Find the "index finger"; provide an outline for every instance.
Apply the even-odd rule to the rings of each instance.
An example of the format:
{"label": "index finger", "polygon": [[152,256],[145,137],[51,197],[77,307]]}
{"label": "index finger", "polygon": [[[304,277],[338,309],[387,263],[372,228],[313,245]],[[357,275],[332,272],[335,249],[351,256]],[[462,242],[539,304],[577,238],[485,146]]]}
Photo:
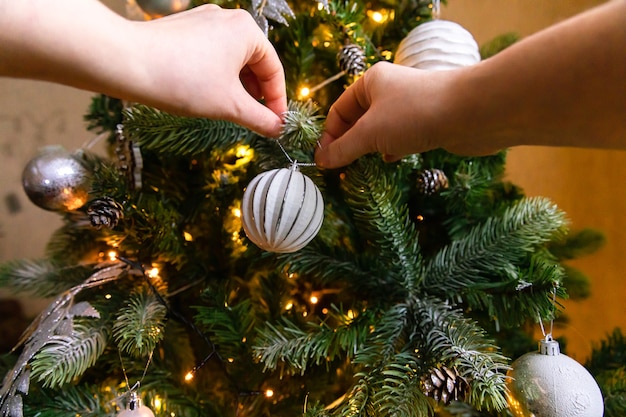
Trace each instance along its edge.
{"label": "index finger", "polygon": [[287,101],[285,76],[283,67],[277,53],[269,41],[267,41],[259,46],[247,64],[248,69],[254,74],[266,106],[279,116],[287,110]]}

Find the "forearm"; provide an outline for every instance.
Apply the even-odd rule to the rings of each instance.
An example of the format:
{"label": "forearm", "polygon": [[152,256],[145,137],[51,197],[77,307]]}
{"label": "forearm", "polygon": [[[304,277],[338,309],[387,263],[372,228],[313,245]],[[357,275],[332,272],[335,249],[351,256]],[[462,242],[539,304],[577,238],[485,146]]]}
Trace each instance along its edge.
{"label": "forearm", "polygon": [[[130,22],[111,11],[98,1],[92,0],[61,0],[53,2],[46,0],[0,0],[0,76],[27,78],[50,81],[88,90],[115,94],[124,78],[124,72],[132,71],[127,61],[130,46],[123,43],[125,32],[131,28]],[[119,65],[110,65],[117,60]]]}
{"label": "forearm", "polygon": [[491,142],[485,145],[498,148],[520,145],[541,145],[578,146],[626,149],[626,0],[615,0],[556,25],[523,40],[491,58],[459,72],[459,78],[449,92],[453,97],[452,112],[447,122],[451,126],[459,126],[459,131],[451,132],[460,143]]}

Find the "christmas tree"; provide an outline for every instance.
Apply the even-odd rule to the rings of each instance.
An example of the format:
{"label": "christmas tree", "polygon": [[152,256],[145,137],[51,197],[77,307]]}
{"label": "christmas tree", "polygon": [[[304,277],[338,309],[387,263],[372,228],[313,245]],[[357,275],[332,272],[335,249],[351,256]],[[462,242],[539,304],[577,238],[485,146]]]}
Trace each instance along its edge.
{"label": "christmas tree", "polygon": [[[2,357],[6,375],[0,393],[0,414],[7,416],[242,416],[345,416],[510,415],[515,412],[507,392],[512,360],[536,348],[528,329],[558,316],[558,297],[566,297],[575,274],[562,262],[598,237],[591,232],[569,233],[565,214],[546,198],[528,198],[518,187],[503,180],[506,152],[486,157],[460,157],[436,149],[389,165],[377,155],[365,156],[344,169],[320,171],[311,163],[328,108],[346,87],[378,60],[398,61],[402,41],[433,20],[433,3],[424,0],[367,2],[352,1],[290,2],[219,2],[221,6],[248,8],[278,50],[286,70],[290,107],[280,139],[267,139],[231,122],[173,116],[155,109],[102,96],[95,97],[87,117],[98,141],[108,141],[110,157],[49,148],[33,161],[39,170],[25,170],[25,188],[34,203],[63,215],[64,224],[49,240],[46,259],[13,261],[1,266],[0,284],[15,291],[54,299],[27,331],[14,353]],[[589,363],[602,386],[607,416],[625,412],[624,338],[617,330]],[[52,192],[39,190],[39,172],[59,163],[73,174]],[[481,51],[483,57],[494,54],[514,40],[503,36]],[[444,57],[444,65],[465,65],[465,54]],[[300,190],[298,196],[287,196],[291,187]],[[139,2],[150,13],[149,1]]]}

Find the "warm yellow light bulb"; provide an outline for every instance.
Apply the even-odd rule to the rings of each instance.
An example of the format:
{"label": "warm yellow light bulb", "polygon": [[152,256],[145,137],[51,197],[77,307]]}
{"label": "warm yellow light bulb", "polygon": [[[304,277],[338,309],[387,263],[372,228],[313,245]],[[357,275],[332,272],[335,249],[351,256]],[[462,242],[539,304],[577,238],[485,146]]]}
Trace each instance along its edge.
{"label": "warm yellow light bulb", "polygon": [[382,9],[379,11],[368,11],[367,14],[371,21],[377,24],[381,24],[385,22],[390,18],[390,14],[388,10]]}
{"label": "warm yellow light bulb", "polygon": [[193,237],[190,233],[185,231],[184,233],[183,231],[183,236],[185,240],[186,241],[190,242],[193,241]]}
{"label": "warm yellow light bulb", "polygon": [[235,217],[240,218],[241,216],[241,212],[240,208],[233,208],[232,211],[232,213]]}
{"label": "warm yellow light bulb", "polygon": [[267,389],[265,392],[265,396],[268,398],[270,398],[274,396],[274,391],[271,389]]}
{"label": "warm yellow light bulb", "polygon": [[299,95],[301,98],[305,98],[309,96],[310,94],[310,88],[306,87],[301,87],[299,91]]}
{"label": "warm yellow light bulb", "polygon": [[318,297],[316,296],[311,296],[310,299],[311,304],[317,304],[319,301]]}
{"label": "warm yellow light bulb", "polygon": [[153,399],[153,405],[155,409],[155,411],[161,411],[163,404],[161,397],[157,395],[155,395]]}
{"label": "warm yellow light bulb", "polygon": [[192,371],[189,371],[185,376],[184,378],[186,382],[190,382],[194,377],[194,375]]}
{"label": "warm yellow light bulb", "polygon": [[159,269],[156,267],[154,267],[148,271],[147,274],[149,277],[154,278],[158,277],[159,275]]}
{"label": "warm yellow light bulb", "polygon": [[107,255],[111,261],[115,261],[117,258],[117,252],[113,251],[109,251]]}
{"label": "warm yellow light bulb", "polygon": [[236,155],[238,158],[242,158],[248,155],[249,147],[245,146],[238,146],[236,150]]}

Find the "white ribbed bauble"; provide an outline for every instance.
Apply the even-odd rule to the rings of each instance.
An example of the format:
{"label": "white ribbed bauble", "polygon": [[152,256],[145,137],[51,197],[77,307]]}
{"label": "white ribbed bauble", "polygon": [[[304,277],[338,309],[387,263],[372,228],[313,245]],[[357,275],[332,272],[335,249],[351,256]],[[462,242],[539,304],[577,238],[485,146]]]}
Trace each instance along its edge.
{"label": "white ribbed bauble", "polygon": [[539,351],[525,354],[513,362],[512,368],[507,375],[511,378],[507,381],[509,410],[517,417],[535,416],[548,417],[602,417],[604,411],[603,396],[594,378],[583,366],[573,359],[560,353],[558,342],[550,339],[540,342]]}
{"label": "white ribbed bauble", "polygon": [[394,63],[415,68],[427,70],[445,70],[472,65],[480,61],[480,54],[478,45],[471,33],[455,22],[443,20],[434,20],[421,24],[408,33],[399,45],[394,59]]}
{"label": "white ribbed bauble", "polygon": [[250,183],[245,190],[242,202],[242,221],[244,230],[248,238],[260,248],[270,252],[285,253],[294,252],[301,249],[315,237],[322,225],[324,214],[324,204],[321,192],[311,179],[300,172],[296,167],[271,170],[257,175]]}

